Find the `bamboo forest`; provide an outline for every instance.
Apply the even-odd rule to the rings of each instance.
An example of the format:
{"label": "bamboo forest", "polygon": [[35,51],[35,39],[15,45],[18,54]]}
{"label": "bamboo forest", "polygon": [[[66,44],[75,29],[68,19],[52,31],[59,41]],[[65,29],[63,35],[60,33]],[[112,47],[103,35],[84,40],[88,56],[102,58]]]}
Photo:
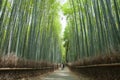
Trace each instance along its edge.
{"label": "bamboo forest", "polygon": [[0,0],[0,80],[120,80],[120,5],[120,0]]}

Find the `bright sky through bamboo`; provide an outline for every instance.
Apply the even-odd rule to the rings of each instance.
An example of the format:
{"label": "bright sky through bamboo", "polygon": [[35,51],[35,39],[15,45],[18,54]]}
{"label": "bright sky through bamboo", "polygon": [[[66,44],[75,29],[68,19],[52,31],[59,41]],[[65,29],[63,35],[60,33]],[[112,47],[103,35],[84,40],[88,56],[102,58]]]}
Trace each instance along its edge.
{"label": "bright sky through bamboo", "polygon": [[[61,36],[63,36],[66,25],[67,24],[66,17],[63,13],[62,11],[59,11],[60,18],[61,28],[62,26]],[[67,0],[60,0],[61,5],[64,5],[62,4],[66,3]]]}

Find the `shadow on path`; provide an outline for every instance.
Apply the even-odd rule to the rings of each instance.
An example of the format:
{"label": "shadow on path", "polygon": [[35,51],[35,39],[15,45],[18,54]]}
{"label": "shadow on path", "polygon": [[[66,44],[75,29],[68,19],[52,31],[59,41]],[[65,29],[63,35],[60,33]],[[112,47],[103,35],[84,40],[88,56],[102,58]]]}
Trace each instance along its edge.
{"label": "shadow on path", "polygon": [[41,78],[41,80],[80,80],[76,77],[78,76],[73,75],[69,70],[68,68],[64,68],[64,70],[58,70],[48,75]]}

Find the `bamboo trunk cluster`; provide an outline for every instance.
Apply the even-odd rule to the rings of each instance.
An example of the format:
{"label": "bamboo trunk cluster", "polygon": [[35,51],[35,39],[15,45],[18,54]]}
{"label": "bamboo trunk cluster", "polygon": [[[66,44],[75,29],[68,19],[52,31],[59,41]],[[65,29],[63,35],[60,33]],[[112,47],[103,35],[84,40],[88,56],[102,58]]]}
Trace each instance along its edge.
{"label": "bamboo trunk cluster", "polygon": [[[22,63],[23,62],[27,60],[31,60],[27,62],[34,63],[30,61],[43,62],[56,63],[61,61],[61,47],[62,47],[60,43],[61,43],[59,32],[60,27],[59,23],[58,11],[59,6],[58,8],[59,3],[56,0],[0,0],[0,55],[2,57],[6,56],[8,57],[5,57],[10,59],[6,60],[11,63],[9,60],[15,56],[16,56],[21,59],[23,59]],[[16,59],[12,61],[16,64],[20,64],[18,62],[16,63]],[[26,65],[27,67],[27,63],[22,65]],[[8,64],[7,66],[9,67]],[[2,4],[1,2],[2,1]],[[36,66],[37,68],[37,65]]]}
{"label": "bamboo trunk cluster", "polygon": [[[104,55],[106,58],[110,57],[112,54],[114,57],[114,53],[116,55],[120,55],[120,9],[119,5],[120,1],[118,0],[69,0],[69,2],[64,5],[66,5],[69,7],[65,8],[63,5],[63,9],[65,15],[66,14],[68,20],[68,24],[66,28],[65,35],[64,40],[65,38],[66,55],[67,61],[72,62],[82,60],[87,58],[91,58],[87,61],[94,59],[92,58],[98,57],[98,61],[100,57],[100,55],[102,59]],[[111,61],[111,57],[109,60]]]}

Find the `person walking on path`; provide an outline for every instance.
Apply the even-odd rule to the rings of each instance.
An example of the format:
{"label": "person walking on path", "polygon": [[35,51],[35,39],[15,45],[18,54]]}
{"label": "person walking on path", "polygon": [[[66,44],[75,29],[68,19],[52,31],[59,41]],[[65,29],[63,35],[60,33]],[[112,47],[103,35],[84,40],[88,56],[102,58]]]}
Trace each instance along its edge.
{"label": "person walking on path", "polygon": [[61,70],[63,70],[65,66],[62,62],[61,66]]}

